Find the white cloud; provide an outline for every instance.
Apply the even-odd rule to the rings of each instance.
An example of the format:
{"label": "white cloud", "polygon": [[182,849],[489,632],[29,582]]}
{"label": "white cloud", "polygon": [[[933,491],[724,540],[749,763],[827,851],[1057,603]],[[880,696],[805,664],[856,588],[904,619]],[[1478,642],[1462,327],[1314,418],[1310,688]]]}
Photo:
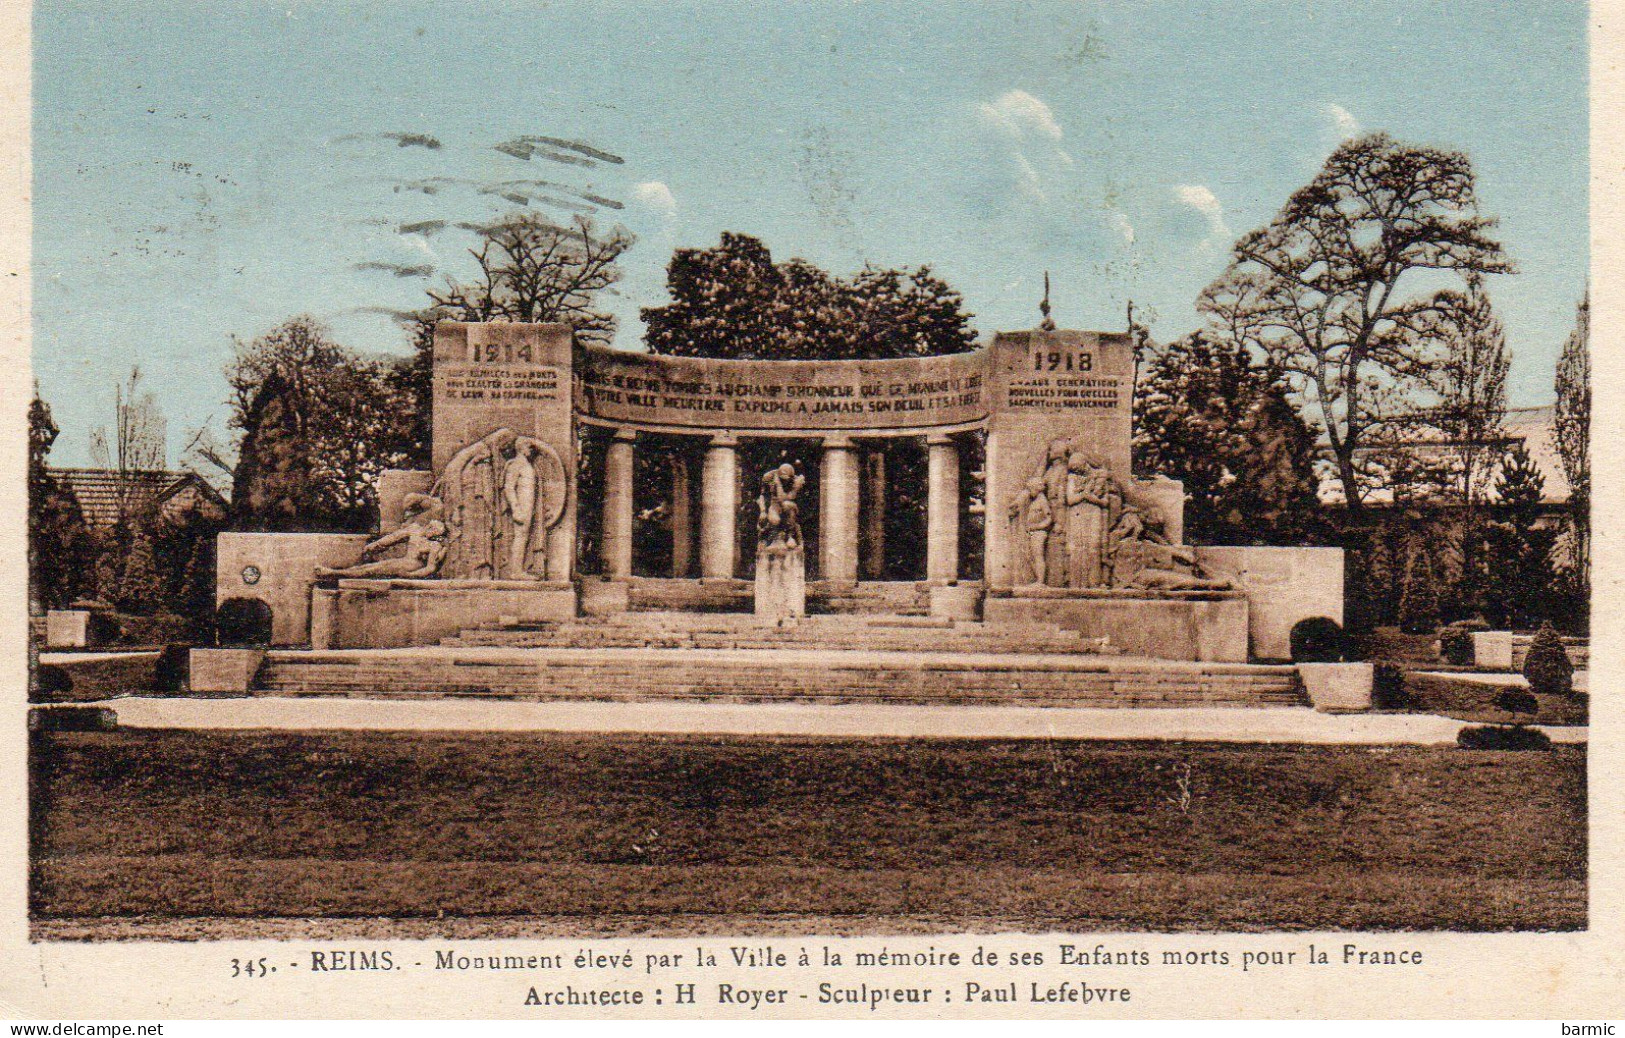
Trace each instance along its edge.
{"label": "white cloud", "polygon": [[1195,210],[1205,218],[1208,224],[1209,238],[1216,239],[1222,243],[1227,243],[1233,236],[1226,223],[1222,205],[1211,189],[1204,185],[1178,185],[1173,189],[1174,197],[1179,203]]}
{"label": "white cloud", "polygon": [[668,217],[674,215],[677,209],[677,202],[672,192],[664,183],[657,181],[636,183],[632,188],[632,197],[642,206],[662,216]]}
{"label": "white cloud", "polygon": [[1053,141],[1062,140],[1063,133],[1048,105],[1025,91],[1011,90],[992,102],[978,105],[978,113],[983,119],[1017,137],[1035,136]]}
{"label": "white cloud", "polygon": [[1109,224],[1121,237],[1126,245],[1133,245],[1135,240],[1135,229],[1125,214],[1120,211],[1113,211],[1109,218]]}
{"label": "white cloud", "polygon": [[1363,128],[1359,121],[1345,108],[1335,103],[1327,103],[1320,106],[1321,115],[1332,124],[1340,140],[1347,140],[1358,136],[1363,132]]}
{"label": "white cloud", "polygon": [[1014,188],[1018,194],[1036,203],[1048,203],[1051,191],[1047,185],[1073,167],[1073,159],[1061,146],[1064,134],[1049,106],[1037,97],[1020,90],[1010,90],[993,101],[977,104],[974,109],[977,123],[994,137],[1011,165]]}

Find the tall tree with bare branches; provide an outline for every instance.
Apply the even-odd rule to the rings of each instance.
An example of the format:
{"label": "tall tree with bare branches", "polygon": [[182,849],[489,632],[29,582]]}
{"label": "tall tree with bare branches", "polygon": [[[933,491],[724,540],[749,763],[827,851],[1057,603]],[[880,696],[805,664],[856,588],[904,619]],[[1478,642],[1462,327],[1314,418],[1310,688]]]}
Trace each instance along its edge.
{"label": "tall tree with bare branches", "polygon": [[1512,267],[1492,234],[1496,221],[1479,213],[1471,163],[1463,153],[1399,143],[1384,133],[1373,133],[1343,143],[1311,183],[1298,190],[1269,224],[1237,241],[1230,265],[1197,301],[1216,335],[1243,342],[1270,358],[1285,373],[1308,416],[1320,429],[1350,510],[1358,513],[1369,489],[1359,469],[1363,450],[1399,433],[1402,423],[1431,402],[1429,380],[1438,363],[1440,342],[1430,328],[1450,303],[1440,295],[1452,287],[1441,279],[1509,272]]}

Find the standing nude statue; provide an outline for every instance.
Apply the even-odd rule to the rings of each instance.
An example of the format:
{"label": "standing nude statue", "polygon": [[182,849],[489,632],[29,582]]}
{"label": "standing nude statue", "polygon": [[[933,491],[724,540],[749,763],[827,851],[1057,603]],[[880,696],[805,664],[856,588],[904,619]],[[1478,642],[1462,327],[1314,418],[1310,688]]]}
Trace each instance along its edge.
{"label": "standing nude statue", "polygon": [[1045,584],[1047,571],[1047,553],[1055,517],[1050,506],[1045,479],[1035,476],[1027,482],[1010,509],[1010,518],[1025,532],[1026,550],[1034,584]]}

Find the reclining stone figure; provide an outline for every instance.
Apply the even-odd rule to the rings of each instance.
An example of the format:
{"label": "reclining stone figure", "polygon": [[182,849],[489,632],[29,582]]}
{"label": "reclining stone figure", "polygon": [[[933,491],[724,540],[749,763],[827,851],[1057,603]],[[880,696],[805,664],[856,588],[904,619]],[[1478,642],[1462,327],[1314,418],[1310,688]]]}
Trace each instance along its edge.
{"label": "reclining stone figure", "polygon": [[384,578],[417,579],[435,576],[445,558],[447,529],[443,519],[443,504],[438,498],[422,494],[409,494],[404,501],[405,522],[400,528],[367,544],[362,551],[363,559],[369,558],[404,541],[407,546],[403,555],[344,567],[317,567],[315,573],[318,578]]}

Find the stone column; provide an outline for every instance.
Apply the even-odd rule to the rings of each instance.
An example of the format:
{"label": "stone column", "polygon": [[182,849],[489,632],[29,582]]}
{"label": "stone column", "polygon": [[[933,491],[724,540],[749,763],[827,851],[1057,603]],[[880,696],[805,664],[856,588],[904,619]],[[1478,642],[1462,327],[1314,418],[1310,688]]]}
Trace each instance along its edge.
{"label": "stone column", "polygon": [[671,499],[672,517],[672,577],[689,577],[693,561],[693,494],[689,455],[684,450],[678,450],[671,455],[672,473]]}
{"label": "stone column", "polygon": [[882,580],[885,572],[886,467],[882,445],[872,443],[863,451],[863,494],[864,514],[862,535],[863,553],[861,561],[861,577],[866,580]]}
{"label": "stone column", "polygon": [[607,450],[603,512],[602,546],[605,575],[609,580],[625,580],[631,576],[633,539],[634,431],[622,429],[616,432]]}
{"label": "stone column", "polygon": [[702,470],[701,505],[701,577],[705,579],[731,579],[734,575],[737,553],[736,542],[736,524],[739,510],[737,481],[738,477],[737,438],[719,435],[713,438],[705,453]]}
{"label": "stone column", "polygon": [[959,498],[960,462],[957,443],[948,435],[933,435],[928,439],[927,522],[927,580],[934,583],[957,581],[959,560]]}
{"label": "stone column", "polygon": [[1001,440],[994,427],[990,426],[986,431],[984,453],[984,501],[983,524],[984,578],[989,587],[1009,588],[1013,585],[1008,563],[1010,521],[1008,511],[1010,503],[996,496],[998,490],[1003,484],[1001,468],[1004,463]]}
{"label": "stone column", "polygon": [[820,472],[820,578],[829,581],[853,583],[857,580],[858,549],[859,481],[855,446],[849,438],[833,437],[823,441]]}

